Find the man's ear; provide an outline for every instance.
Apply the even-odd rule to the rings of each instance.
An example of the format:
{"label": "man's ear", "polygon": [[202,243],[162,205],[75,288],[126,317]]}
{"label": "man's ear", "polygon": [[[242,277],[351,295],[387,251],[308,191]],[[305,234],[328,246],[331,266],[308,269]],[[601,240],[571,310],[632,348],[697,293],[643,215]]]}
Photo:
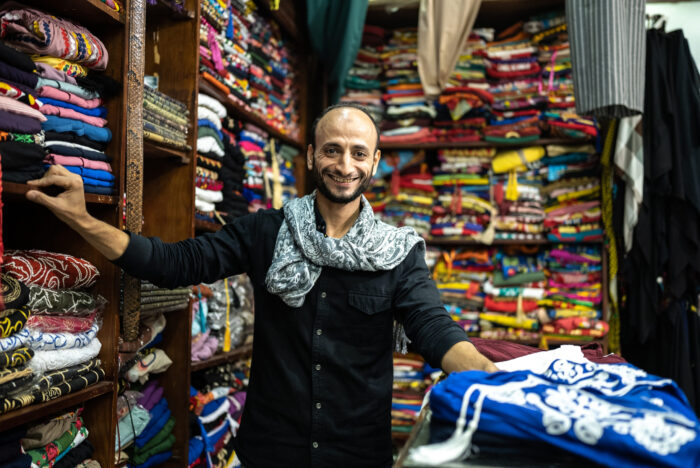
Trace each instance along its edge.
{"label": "man's ear", "polygon": [[314,152],[313,147],[310,143],[307,148],[307,166],[308,170],[312,170],[313,166],[313,162]]}
{"label": "man's ear", "polygon": [[375,151],[373,168],[372,176],[374,176],[375,175],[378,168],[378,164],[381,158],[381,150],[378,149]]}

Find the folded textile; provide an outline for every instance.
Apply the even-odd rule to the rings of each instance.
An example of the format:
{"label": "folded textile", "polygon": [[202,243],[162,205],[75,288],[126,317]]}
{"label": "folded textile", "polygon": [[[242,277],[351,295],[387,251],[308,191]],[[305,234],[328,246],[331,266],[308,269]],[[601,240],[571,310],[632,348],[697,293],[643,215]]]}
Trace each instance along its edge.
{"label": "folded textile", "polygon": [[49,146],[52,144],[58,144],[80,148],[89,149],[96,151],[103,152],[106,147],[106,143],[99,142],[91,140],[83,136],[70,133],[65,133],[49,131],[44,131],[45,139],[44,145]]}
{"label": "folded textile", "polygon": [[93,150],[91,148],[73,144],[69,146],[69,142],[54,142],[50,142],[44,145],[49,153],[57,155],[78,157],[95,161],[101,161],[108,162],[112,159],[108,155],[102,152]]}
{"label": "folded textile", "polygon": [[22,438],[21,445],[26,450],[43,447],[59,437],[68,430],[77,421],[78,415],[76,412],[70,412],[41,424],[35,425],[28,428],[26,435]]}
{"label": "folded textile", "polygon": [[0,95],[0,110],[24,117],[32,118],[41,122],[45,121],[46,118],[42,112],[26,104],[9,97]]}
{"label": "folded textile", "polygon": [[75,77],[69,75],[64,72],[53,67],[45,63],[38,62],[34,64],[38,75],[43,78],[66,82],[72,84],[77,84]]}
{"label": "folded textile", "polygon": [[80,121],[98,127],[104,127],[108,121],[100,117],[89,116],[68,108],[48,104],[44,104],[41,108],[41,114],[46,115],[52,115]]}
{"label": "folded textile", "polygon": [[13,132],[31,134],[39,133],[42,129],[42,123],[40,120],[30,117],[20,115],[10,112],[4,110],[0,110],[0,130],[8,132]]}
{"label": "folded textile", "polygon": [[7,309],[3,311],[3,315],[0,319],[0,338],[7,338],[21,331],[24,327],[31,313],[30,309],[26,306],[15,309]]}
{"label": "folded textile", "polygon": [[144,463],[150,458],[156,454],[168,451],[171,449],[175,441],[175,437],[172,433],[173,428],[176,420],[171,416],[166,423],[156,435],[142,447],[136,449],[131,463],[138,465]]}
{"label": "folded textile", "polygon": [[30,143],[22,143],[15,141],[5,141],[0,143],[0,155],[2,155],[2,166],[3,172],[8,170],[17,169],[30,165],[36,164],[42,161],[46,153],[44,148],[38,144]]}
{"label": "folded textile", "polygon": [[171,416],[171,411],[169,410],[167,400],[163,397],[154,408],[150,412],[151,418],[148,424],[144,430],[135,440],[136,447],[141,448],[147,444],[167,423]]}
{"label": "folded textile", "polygon": [[49,97],[45,97],[41,99],[41,103],[46,104],[67,109],[70,109],[78,113],[93,117],[105,118],[107,114],[107,111],[105,107],[89,108],[85,108],[68,102],[50,98]]}
{"label": "folded textile", "polygon": [[144,353],[137,363],[126,372],[125,378],[131,382],[141,381],[143,384],[151,373],[161,373],[166,371],[171,366],[172,362],[165,352],[158,348],[151,348]]}
{"label": "folded textile", "polygon": [[28,344],[29,348],[36,351],[63,350],[81,348],[89,345],[92,340],[96,337],[100,327],[96,321],[90,329],[84,332],[74,333],[57,333],[43,332],[36,330],[30,330],[30,341]]}
{"label": "folded textile", "polygon": [[101,348],[101,342],[96,336],[88,345],[81,348],[57,351],[58,350],[36,351],[34,357],[29,361],[29,365],[36,373],[40,373],[72,366],[91,359],[97,356]]}
{"label": "folded textile", "polygon": [[83,135],[90,139],[100,142],[108,142],[112,139],[112,134],[109,128],[103,128],[88,124],[81,121],[49,115],[46,121],[42,123],[42,129],[46,131],[69,132],[79,135]]}
{"label": "folded textile", "polygon": [[160,464],[172,458],[172,451],[168,451],[158,454],[154,455],[147,460],[143,463],[139,465],[128,465],[132,468],[149,468]]}
{"label": "folded textile", "polygon": [[12,351],[0,352],[0,368],[16,367],[27,363],[31,359],[34,354],[33,350],[27,347],[21,347]]}
{"label": "folded textile", "polygon": [[7,250],[3,258],[3,271],[27,285],[34,285],[56,290],[86,288],[93,286],[99,276],[99,272],[94,265],[87,261],[70,255],[37,250]]}
{"label": "folded textile", "polygon": [[132,407],[129,413],[120,419],[118,423],[117,437],[115,441],[115,450],[119,450],[133,441],[135,437],[140,435],[147,426],[151,418],[149,412],[144,408],[138,405]]}
{"label": "folded textile", "polygon": [[32,311],[34,315],[47,315],[56,314],[72,316],[86,316],[90,314],[97,308],[106,302],[101,296],[96,297],[88,293],[79,291],[65,290],[56,290],[34,285],[29,287],[29,299],[27,305]]}
{"label": "folded textile", "polygon": [[75,447],[70,449],[60,460],[56,461],[52,468],[74,468],[80,465],[80,463],[92,457],[94,453],[94,447],[88,438]]}

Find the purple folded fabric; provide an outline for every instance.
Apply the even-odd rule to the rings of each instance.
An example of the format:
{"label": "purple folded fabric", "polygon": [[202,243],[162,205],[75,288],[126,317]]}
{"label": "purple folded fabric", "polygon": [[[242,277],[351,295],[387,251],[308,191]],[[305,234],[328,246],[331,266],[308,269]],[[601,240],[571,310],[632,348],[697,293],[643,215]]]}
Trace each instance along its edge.
{"label": "purple folded fabric", "polygon": [[0,130],[10,132],[30,134],[36,134],[42,131],[42,127],[41,123],[39,120],[29,117],[23,116],[9,112],[0,110]]}
{"label": "purple folded fabric", "polygon": [[142,396],[137,402],[143,406],[145,406],[144,403],[148,401],[155,390],[158,386],[158,382],[156,380],[152,380],[141,390]]}
{"label": "purple folded fabric", "polygon": [[231,403],[229,412],[234,419],[237,420],[241,417],[245,403],[246,397],[246,391],[239,391],[228,397]]}
{"label": "purple folded fabric", "polygon": [[66,82],[72,84],[77,85],[77,82],[74,77],[68,75],[64,72],[55,69],[46,63],[36,62],[35,66],[39,75],[43,78]]}
{"label": "purple folded fabric", "polygon": [[148,399],[144,403],[142,406],[148,410],[151,411],[154,407],[163,397],[164,390],[162,386],[158,386],[152,393]]}
{"label": "purple folded fabric", "polygon": [[193,341],[191,347],[191,358],[193,362],[205,360],[211,357],[216,352],[219,343],[217,338],[209,335],[209,329],[207,331],[197,336]]}

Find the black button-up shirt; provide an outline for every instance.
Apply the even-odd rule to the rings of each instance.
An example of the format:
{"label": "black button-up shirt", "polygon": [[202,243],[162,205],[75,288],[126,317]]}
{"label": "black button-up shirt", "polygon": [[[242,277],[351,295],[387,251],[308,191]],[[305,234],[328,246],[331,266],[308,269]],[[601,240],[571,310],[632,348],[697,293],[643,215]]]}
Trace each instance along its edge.
{"label": "black button-up shirt", "polygon": [[[238,218],[218,232],[171,244],[132,234],[127,250],[115,263],[132,275],[165,287],[173,287],[209,282],[246,272],[254,285],[255,301],[254,347],[247,400],[237,438],[237,452],[244,467],[390,467],[392,462],[391,435],[391,397],[393,374],[393,322],[395,318],[402,323],[413,345],[432,366],[439,367],[444,353],[458,342],[467,340],[466,333],[447,315],[420,251],[414,248],[399,266],[390,271],[352,272],[326,267],[300,308],[291,308],[265,288],[266,273],[272,261],[277,235],[283,219],[282,210],[270,210]],[[317,212],[317,226],[324,230],[325,225]]]}

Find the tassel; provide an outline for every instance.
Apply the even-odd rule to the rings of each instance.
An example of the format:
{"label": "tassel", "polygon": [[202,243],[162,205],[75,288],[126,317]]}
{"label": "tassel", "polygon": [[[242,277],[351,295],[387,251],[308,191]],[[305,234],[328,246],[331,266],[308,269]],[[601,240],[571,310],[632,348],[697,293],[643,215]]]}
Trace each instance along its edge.
{"label": "tassel", "polygon": [[229,352],[231,348],[231,334],[229,317],[230,315],[230,304],[229,287],[228,278],[224,278],[224,283],[226,294],[226,320],[224,340],[222,352]]}
{"label": "tassel", "polygon": [[407,354],[408,350],[408,345],[411,341],[410,340],[405,333],[405,330],[402,324],[397,321],[394,321],[394,329],[393,336],[394,334],[395,352],[403,354]]}

